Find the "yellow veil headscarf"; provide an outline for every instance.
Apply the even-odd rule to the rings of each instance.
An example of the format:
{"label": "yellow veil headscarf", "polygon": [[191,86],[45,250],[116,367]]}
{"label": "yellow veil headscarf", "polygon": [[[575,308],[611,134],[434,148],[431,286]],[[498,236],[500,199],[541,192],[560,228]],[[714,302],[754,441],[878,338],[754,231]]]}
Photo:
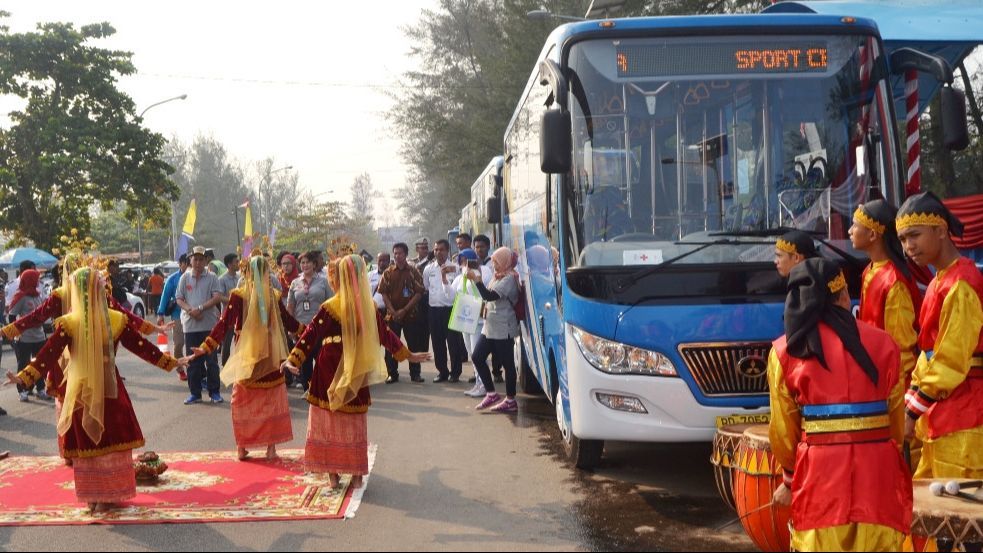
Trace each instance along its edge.
{"label": "yellow veil headscarf", "polygon": [[360,255],[348,255],[331,262],[329,269],[329,277],[336,294],[324,304],[340,323],[342,331],[343,356],[328,392],[330,410],[337,410],[354,399],[362,388],[383,382],[387,376],[380,345],[375,307],[369,285],[364,261]]}
{"label": "yellow veil headscarf", "polygon": [[70,285],[72,277],[75,271],[82,267],[84,260],[83,254],[79,252],[73,251],[65,255],[62,265],[62,284],[61,288],[62,292],[61,296],[62,310],[63,315],[70,313],[71,309],[71,298]]}
{"label": "yellow veil headscarf", "polygon": [[261,255],[253,255],[249,261],[249,268],[246,273],[244,288],[248,293],[248,303],[244,305],[244,319],[238,340],[233,353],[221,371],[221,380],[227,387],[237,382],[259,379],[279,369],[280,362],[288,357],[289,351],[287,347],[284,329],[270,277],[268,259]]}
{"label": "yellow veil headscarf", "polygon": [[65,374],[66,390],[61,413],[57,423],[58,435],[64,435],[72,425],[73,413],[78,409],[82,409],[82,425],[85,432],[94,443],[100,443],[105,428],[104,423],[105,400],[118,398],[118,394],[115,370],[115,348],[104,282],[97,270],[90,267],[83,267],[72,273],[70,283],[71,312],[60,318],[71,336],[70,359]]}

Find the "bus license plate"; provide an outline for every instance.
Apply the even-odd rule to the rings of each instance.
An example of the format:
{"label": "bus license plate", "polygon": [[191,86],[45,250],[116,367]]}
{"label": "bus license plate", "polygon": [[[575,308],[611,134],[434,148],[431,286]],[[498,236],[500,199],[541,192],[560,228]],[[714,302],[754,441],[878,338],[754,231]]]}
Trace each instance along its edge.
{"label": "bus license plate", "polygon": [[737,414],[726,416],[722,416],[716,417],[716,425],[718,429],[724,426],[742,424],[768,424],[770,420],[770,414],[765,413],[763,414],[752,414],[754,415]]}

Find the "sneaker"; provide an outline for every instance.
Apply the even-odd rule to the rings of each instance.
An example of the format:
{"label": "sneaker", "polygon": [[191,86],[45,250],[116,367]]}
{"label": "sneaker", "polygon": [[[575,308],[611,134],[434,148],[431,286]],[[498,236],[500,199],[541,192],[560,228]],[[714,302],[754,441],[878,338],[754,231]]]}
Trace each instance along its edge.
{"label": "sneaker", "polygon": [[24,402],[28,402],[29,400],[29,395],[27,391],[21,391],[23,392],[19,392],[19,401]]}
{"label": "sneaker", "polygon": [[224,402],[224,401],[219,392],[209,393],[210,397],[210,402],[214,404],[219,404]]}
{"label": "sneaker", "polygon": [[463,393],[468,397],[477,398],[482,397],[486,395],[486,391],[483,385],[478,381],[473,388]]}
{"label": "sneaker", "polygon": [[53,397],[48,394],[47,394],[45,390],[42,390],[37,392],[37,398],[44,401],[53,401],[54,399]]}
{"label": "sneaker", "polygon": [[202,398],[200,396],[190,395],[184,402],[185,405],[197,404],[202,402]]}
{"label": "sneaker", "polygon": [[501,413],[513,413],[517,411],[517,404],[516,400],[512,399],[505,399],[493,407],[489,409],[490,412]]}
{"label": "sneaker", "polygon": [[399,383],[399,378],[397,374],[397,376],[393,376],[391,375],[386,379],[385,383],[388,384]]}
{"label": "sneaker", "polygon": [[0,408],[0,416],[6,416],[7,414],[7,412],[2,408]]}
{"label": "sneaker", "polygon": [[178,369],[177,373],[180,381],[187,381],[188,377],[186,371],[183,369]]}
{"label": "sneaker", "polygon": [[483,401],[476,406],[474,410],[483,410],[488,408],[496,404],[502,400],[502,397],[498,394],[493,392],[486,395]]}

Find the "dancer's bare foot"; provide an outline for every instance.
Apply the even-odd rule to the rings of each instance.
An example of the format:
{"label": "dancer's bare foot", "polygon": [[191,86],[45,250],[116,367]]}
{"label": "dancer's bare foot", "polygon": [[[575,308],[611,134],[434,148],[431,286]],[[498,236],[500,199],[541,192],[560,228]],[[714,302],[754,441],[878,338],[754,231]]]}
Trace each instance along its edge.
{"label": "dancer's bare foot", "polygon": [[269,460],[273,460],[278,459],[278,455],[276,451],[276,446],[272,444],[268,446],[266,453],[266,458]]}
{"label": "dancer's bare foot", "polygon": [[338,474],[334,473],[329,473],[328,478],[329,476],[329,484],[332,489],[337,489],[340,484],[340,479]]}
{"label": "dancer's bare foot", "polygon": [[351,487],[354,489],[360,489],[363,485],[363,475],[353,475],[351,481]]}
{"label": "dancer's bare foot", "polygon": [[73,465],[73,459],[69,458],[65,458],[64,461],[65,466],[72,467]]}
{"label": "dancer's bare foot", "polygon": [[0,460],[2,460],[6,459],[10,456],[10,452],[8,451],[4,451],[0,452]]}
{"label": "dancer's bare foot", "polygon": [[98,503],[97,503],[92,502],[88,503],[89,514],[92,515],[96,514],[98,509],[99,505]]}
{"label": "dancer's bare foot", "polygon": [[247,448],[239,447],[237,451],[238,460],[242,461],[246,459],[248,457],[249,453],[246,449]]}

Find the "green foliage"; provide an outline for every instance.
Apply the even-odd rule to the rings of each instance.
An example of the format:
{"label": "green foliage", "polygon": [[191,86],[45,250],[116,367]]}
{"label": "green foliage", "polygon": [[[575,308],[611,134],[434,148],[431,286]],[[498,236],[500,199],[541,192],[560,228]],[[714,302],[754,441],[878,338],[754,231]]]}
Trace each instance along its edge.
{"label": "green foliage", "polygon": [[350,220],[347,214],[347,206],[343,203],[335,201],[327,201],[318,203],[305,202],[294,212],[285,214],[281,221],[277,235],[276,250],[304,251],[315,250],[323,250],[332,239],[337,239],[347,243],[355,240],[348,232]]}
{"label": "green foliage", "polygon": [[138,209],[147,220],[166,228],[169,215],[168,200],[175,197],[178,189],[167,176],[174,170],[159,157],[165,141],[162,136],[143,127],[134,112],[133,100],[115,86],[118,78],[135,72],[130,53],[94,47],[90,42],[113,35],[115,31],[107,22],[78,28],[66,23],[46,23],[29,33],[11,33],[7,27],[0,27],[0,93],[23,98],[24,107],[9,114],[13,125],[0,131],[0,227],[12,233],[15,243],[31,241],[40,248],[56,247],[59,236],[75,226],[84,234],[90,230],[90,206],[97,204],[110,211],[119,200],[129,220],[136,220]]}
{"label": "green foliage", "polygon": [[[461,210],[469,200],[470,186],[491,158],[502,153],[504,132],[548,36],[558,21],[529,21],[526,13],[543,8],[555,14],[584,14],[590,2],[585,0],[441,0],[437,9],[424,11],[418,22],[405,30],[413,45],[410,53],[418,60],[420,69],[404,73],[393,95],[395,105],[388,115],[403,143],[401,154],[411,169],[410,181],[401,192],[402,209],[426,235],[441,236],[459,220]],[[615,16],[696,14],[759,10],[767,3],[762,0],[628,0]]]}

